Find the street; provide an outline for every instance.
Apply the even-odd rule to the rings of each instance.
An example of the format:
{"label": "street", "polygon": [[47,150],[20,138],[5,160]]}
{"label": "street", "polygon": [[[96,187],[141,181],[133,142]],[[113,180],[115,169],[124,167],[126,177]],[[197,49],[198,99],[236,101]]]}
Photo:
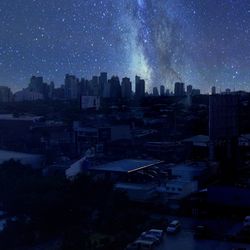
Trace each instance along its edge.
{"label": "street", "polygon": [[229,250],[241,248],[245,248],[246,250],[250,250],[250,245],[248,244],[235,243],[222,241],[210,240],[197,240],[193,238],[193,233],[194,232],[184,229],[176,235],[165,235],[163,241],[160,246],[155,249],[158,250],[183,250],[181,249],[190,250]]}

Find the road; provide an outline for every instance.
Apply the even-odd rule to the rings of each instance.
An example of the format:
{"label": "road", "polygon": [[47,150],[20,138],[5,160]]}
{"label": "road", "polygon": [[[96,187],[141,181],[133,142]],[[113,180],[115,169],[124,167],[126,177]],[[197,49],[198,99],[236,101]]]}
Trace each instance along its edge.
{"label": "road", "polygon": [[176,219],[180,221],[182,228],[178,234],[174,235],[165,235],[162,244],[155,250],[183,250],[181,249],[188,250],[230,250],[240,248],[245,248],[246,250],[250,250],[250,244],[246,244],[236,243],[219,240],[198,240],[193,238],[194,228],[198,225],[206,225],[217,235],[219,239],[224,239],[225,234],[239,231],[240,228],[242,228],[242,222],[234,220],[224,219],[219,218],[215,219],[199,219],[184,217],[176,217],[168,216],[165,218],[169,221]]}
{"label": "road", "polygon": [[156,250],[183,250],[181,249],[188,250],[230,250],[240,248],[245,248],[246,250],[250,250],[250,245],[246,244],[227,242],[223,241],[209,240],[197,240],[193,238],[193,232],[185,229],[184,229],[176,235],[165,235],[164,238],[163,242],[161,244]]}

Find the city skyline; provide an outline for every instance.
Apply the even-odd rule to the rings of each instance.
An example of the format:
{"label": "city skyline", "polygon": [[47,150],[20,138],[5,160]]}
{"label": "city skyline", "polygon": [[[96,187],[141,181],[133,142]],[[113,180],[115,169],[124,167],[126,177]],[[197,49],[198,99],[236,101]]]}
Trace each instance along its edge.
{"label": "city skyline", "polygon": [[[41,92],[31,88],[33,79],[39,79],[39,83],[41,80],[41,84],[45,84],[48,87],[52,85],[54,89],[58,89],[65,88],[67,82],[67,78],[73,78],[73,82],[81,85],[84,82],[88,84],[89,86],[101,88],[104,92],[105,84],[102,79],[104,74],[106,78],[106,84],[109,84],[112,79],[117,79],[122,92],[123,86],[123,82],[129,82],[131,90],[131,94],[136,95],[136,92],[142,92],[148,95],[154,95],[154,91],[157,89],[159,96],[168,95],[174,95],[180,91],[176,89],[179,84],[182,84],[181,91],[184,92],[179,95],[192,95],[192,91],[194,91],[193,94],[197,95],[197,90],[199,94],[208,95],[217,93],[218,94],[223,93],[238,92],[245,91],[241,89],[232,89],[227,86],[223,89],[219,88],[215,85],[211,86],[211,88],[206,92],[194,85],[179,81],[174,82],[170,89],[166,84],[162,84],[158,86],[154,86],[150,89],[146,89],[147,82],[141,76],[137,75],[132,79],[126,76],[120,76],[116,74],[110,75],[106,72],[100,72],[96,75],[93,75],[88,78],[75,75],[68,73],[64,74],[63,81],[59,84],[55,84],[54,80],[47,80],[41,75],[31,75],[28,79],[26,83],[22,87],[18,89],[12,88],[12,86],[4,85],[0,85],[0,88],[8,88],[14,94],[22,91],[27,90],[35,92]],[[136,88],[140,85],[140,82],[144,86],[142,90]]]}
{"label": "city skyline", "polygon": [[196,86],[207,93],[214,84],[219,89],[229,88],[234,89],[250,90],[250,47],[249,43],[250,15],[250,4],[247,0],[237,1],[190,1],[178,0],[156,1],[148,0],[126,1],[111,0],[101,1],[48,1],[28,0],[24,2],[19,0],[12,2],[4,0],[0,4],[0,33],[1,37],[0,52],[0,85],[6,85],[16,90],[25,87],[31,75],[43,75],[47,82],[51,80],[58,85],[62,84],[64,75],[68,73],[89,78],[103,71],[108,72],[112,75],[127,76],[133,79],[138,73],[146,82],[146,89],[151,92],[154,86],[164,85],[168,88],[173,89],[175,81],[181,81]]}

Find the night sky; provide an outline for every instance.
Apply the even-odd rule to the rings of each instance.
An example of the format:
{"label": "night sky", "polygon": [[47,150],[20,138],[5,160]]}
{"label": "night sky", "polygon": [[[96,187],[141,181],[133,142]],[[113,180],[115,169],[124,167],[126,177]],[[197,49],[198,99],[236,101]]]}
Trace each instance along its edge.
{"label": "night sky", "polygon": [[132,78],[137,74],[146,79],[148,91],[153,87],[163,84],[172,89],[174,81],[182,81],[208,92],[213,84],[219,89],[225,88],[250,90],[250,0],[102,0],[0,0],[0,85],[7,85],[16,90],[26,86],[31,75],[43,75],[46,81],[54,80],[57,86],[63,83],[64,75],[69,73],[88,78],[106,70],[110,76],[115,74],[121,77],[128,76]]}

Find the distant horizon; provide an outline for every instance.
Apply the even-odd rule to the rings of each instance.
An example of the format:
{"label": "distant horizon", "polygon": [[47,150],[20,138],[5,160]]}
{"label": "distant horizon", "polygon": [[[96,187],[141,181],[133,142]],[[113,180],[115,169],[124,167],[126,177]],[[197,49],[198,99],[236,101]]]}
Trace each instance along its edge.
{"label": "distant horizon", "polygon": [[28,76],[35,75],[43,75],[46,81],[53,80],[57,85],[63,82],[64,71],[75,75],[89,77],[97,72],[104,71],[130,77],[137,74],[146,80],[148,90],[163,84],[171,88],[173,82],[181,81],[195,86],[204,92],[208,92],[213,84],[222,89],[228,88],[250,90],[250,8],[248,0],[234,1],[216,1],[212,0],[195,1],[177,0],[173,1],[167,0],[125,0],[93,1],[69,0],[17,1],[1,0],[0,5],[0,34],[1,38],[0,51],[0,85],[6,85],[15,90],[22,89],[28,82]]}
{"label": "distant horizon", "polygon": [[[27,88],[29,84],[30,79],[32,76],[39,77],[43,77],[44,83],[50,84],[50,82],[54,82],[56,88],[60,88],[61,85],[64,85],[64,79],[67,74],[76,76],[79,80],[83,78],[90,81],[94,75],[100,77],[100,73],[105,72],[108,76],[108,81],[113,76],[118,76],[120,80],[120,84],[122,82],[122,78],[127,77],[129,78],[132,83],[132,87],[133,93],[135,90],[135,76],[140,76],[137,74],[132,78],[126,75],[125,76],[121,76],[117,74],[108,74],[110,73],[104,71],[100,71],[99,74],[95,74],[87,78],[87,77],[75,75],[71,73],[65,73],[63,79],[61,83],[58,83],[52,80],[48,79],[46,79],[43,75],[37,74],[33,74],[28,78],[27,79],[27,83],[20,88],[16,86],[18,88],[11,88],[13,87],[6,85],[8,84],[0,84],[0,88],[2,86],[9,87],[13,93],[20,91]],[[226,89],[230,89],[232,92],[237,91],[239,91],[250,92],[250,90],[234,88],[227,87],[221,88],[220,86],[212,85],[211,85],[209,89],[205,91],[197,87],[191,83],[187,83],[180,81],[184,83],[185,87],[185,92],[188,85],[192,85],[193,89],[199,89],[201,92],[201,94],[210,94],[211,92],[211,88],[215,86],[216,88],[216,92],[218,93],[222,93],[226,91]],[[165,87],[165,91],[168,90],[172,93],[174,92],[174,84],[179,81],[175,81],[176,82],[173,82],[171,87],[169,88],[167,84],[154,85],[144,91],[152,95],[153,89],[155,87],[157,87],[160,92],[160,86],[164,86]]]}

